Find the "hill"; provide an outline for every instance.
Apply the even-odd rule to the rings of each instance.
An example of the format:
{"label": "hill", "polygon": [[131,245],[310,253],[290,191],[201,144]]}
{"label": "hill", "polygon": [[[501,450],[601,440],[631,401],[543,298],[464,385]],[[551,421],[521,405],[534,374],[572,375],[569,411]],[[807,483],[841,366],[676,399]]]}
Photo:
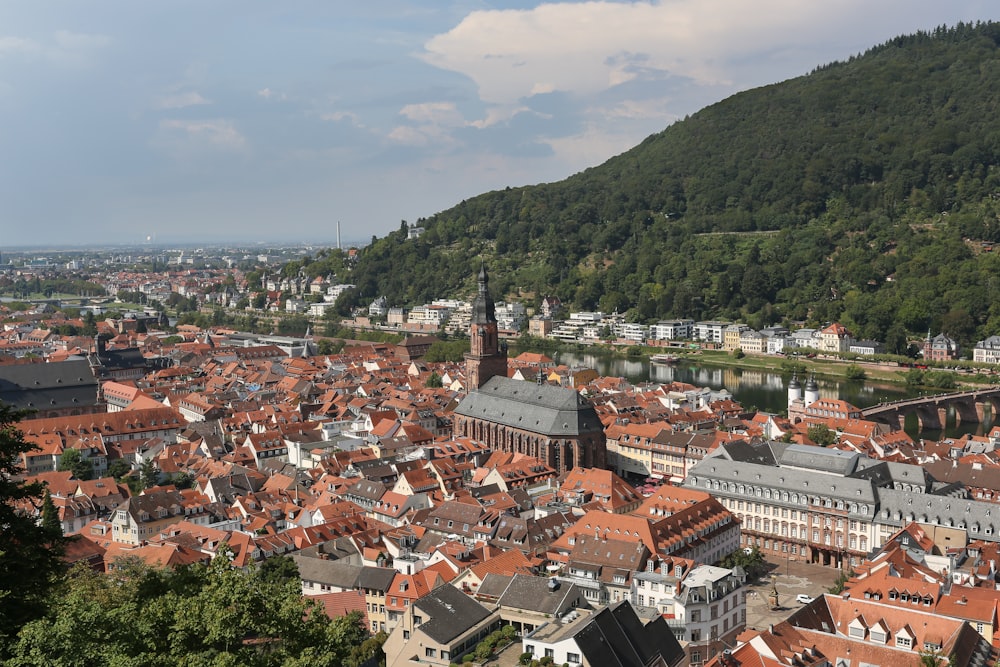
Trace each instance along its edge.
{"label": "hill", "polygon": [[[1000,241],[1000,121],[994,111],[1000,107],[1000,23],[961,24],[894,39],[850,60],[826,65],[805,76],[735,95],[676,123],[627,152],[561,182],[489,192],[419,222],[427,230],[418,240],[407,240],[405,226],[364,248],[346,279],[359,286],[353,298],[362,305],[381,293],[397,304],[417,303],[448,294],[471,294],[480,256],[489,263],[497,294],[530,300],[551,293],[578,308],[625,312],[637,322],[676,317],[740,319],[756,327],[787,320],[841,321],[861,337],[898,342],[908,332],[945,331],[965,343],[1000,332],[1000,260],[989,244]],[[330,267],[331,256],[309,268],[315,275]]]}

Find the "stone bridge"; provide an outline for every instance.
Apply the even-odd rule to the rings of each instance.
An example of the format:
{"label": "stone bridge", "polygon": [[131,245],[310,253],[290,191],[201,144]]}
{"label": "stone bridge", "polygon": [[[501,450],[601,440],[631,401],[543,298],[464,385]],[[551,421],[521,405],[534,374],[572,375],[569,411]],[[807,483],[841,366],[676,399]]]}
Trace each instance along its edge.
{"label": "stone bridge", "polygon": [[920,430],[944,428],[949,408],[954,412],[956,423],[982,423],[987,410],[995,419],[1000,413],[1000,385],[994,387],[906,399],[874,405],[861,411],[865,419],[903,428],[907,415],[915,414],[918,420]]}

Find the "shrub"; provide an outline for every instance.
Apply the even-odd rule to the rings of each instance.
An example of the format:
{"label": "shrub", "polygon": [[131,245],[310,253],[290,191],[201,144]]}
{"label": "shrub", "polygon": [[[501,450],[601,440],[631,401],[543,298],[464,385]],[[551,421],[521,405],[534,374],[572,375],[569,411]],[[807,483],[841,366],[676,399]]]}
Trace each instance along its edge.
{"label": "shrub", "polygon": [[532,652],[523,652],[519,657],[518,664],[523,665],[528,665],[532,662],[533,654]]}
{"label": "shrub", "polygon": [[845,375],[848,380],[864,380],[867,376],[865,370],[855,364],[850,364],[845,371]]}

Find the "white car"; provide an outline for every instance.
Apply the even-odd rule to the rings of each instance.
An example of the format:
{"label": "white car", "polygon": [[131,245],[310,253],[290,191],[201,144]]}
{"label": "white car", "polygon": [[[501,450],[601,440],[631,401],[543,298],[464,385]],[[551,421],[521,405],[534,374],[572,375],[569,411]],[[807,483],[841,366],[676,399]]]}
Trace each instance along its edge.
{"label": "white car", "polygon": [[808,595],[804,594],[798,594],[796,597],[796,601],[801,604],[808,604],[814,601],[814,598]]}

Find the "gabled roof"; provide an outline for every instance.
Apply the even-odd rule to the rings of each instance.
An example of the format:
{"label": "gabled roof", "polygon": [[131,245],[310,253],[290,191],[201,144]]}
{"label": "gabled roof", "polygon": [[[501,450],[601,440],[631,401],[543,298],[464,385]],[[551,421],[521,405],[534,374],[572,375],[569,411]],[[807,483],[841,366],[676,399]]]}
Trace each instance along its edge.
{"label": "gabled roof", "polygon": [[658,664],[677,665],[684,659],[685,653],[662,617],[644,626],[627,600],[600,611],[576,633],[575,638],[577,645],[589,664],[607,667],[632,667]]}
{"label": "gabled roof", "polygon": [[421,631],[437,643],[446,644],[491,615],[488,609],[450,584],[445,584],[432,591],[414,603],[413,607],[428,615],[428,620],[418,627]]}

